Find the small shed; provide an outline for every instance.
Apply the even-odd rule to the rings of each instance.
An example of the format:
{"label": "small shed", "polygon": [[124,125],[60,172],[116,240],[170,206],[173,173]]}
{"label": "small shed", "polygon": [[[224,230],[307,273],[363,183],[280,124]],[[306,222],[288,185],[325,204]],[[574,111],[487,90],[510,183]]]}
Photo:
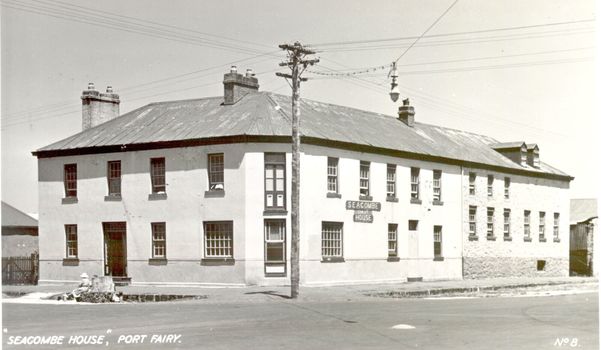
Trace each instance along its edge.
{"label": "small shed", "polygon": [[38,221],[31,216],[2,201],[1,204],[2,226],[1,230],[2,234],[2,257],[30,256],[38,251]]}
{"label": "small shed", "polygon": [[596,275],[593,265],[594,255],[594,233],[598,218],[597,205],[597,199],[572,199],[570,209],[570,275],[582,275],[589,276]]}

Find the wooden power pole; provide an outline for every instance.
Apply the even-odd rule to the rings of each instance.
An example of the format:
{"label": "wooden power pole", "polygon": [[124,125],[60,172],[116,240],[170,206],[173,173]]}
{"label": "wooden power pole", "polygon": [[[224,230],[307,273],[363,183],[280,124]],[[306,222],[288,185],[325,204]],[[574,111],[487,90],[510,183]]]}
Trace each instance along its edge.
{"label": "wooden power pole", "polygon": [[306,59],[306,56],[314,54],[315,52],[304,47],[298,41],[293,44],[283,44],[278,46],[283,50],[287,51],[288,55],[288,61],[280,63],[280,66],[288,66],[291,70],[291,74],[275,73],[278,76],[292,80],[292,180],[291,203],[291,275],[291,299],[297,299],[299,292],[299,281],[300,277],[299,256],[300,226],[299,220],[300,188],[300,109],[299,105],[300,95],[300,82],[308,80],[300,76],[308,66],[320,61],[317,59]]}

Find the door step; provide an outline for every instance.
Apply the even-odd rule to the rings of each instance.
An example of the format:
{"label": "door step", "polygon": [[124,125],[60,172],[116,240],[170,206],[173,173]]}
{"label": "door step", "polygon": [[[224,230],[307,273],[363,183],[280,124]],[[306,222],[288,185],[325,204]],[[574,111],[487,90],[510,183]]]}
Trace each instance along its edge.
{"label": "door step", "polygon": [[116,286],[126,286],[130,284],[131,284],[131,277],[119,276],[113,276],[112,278],[115,285]]}

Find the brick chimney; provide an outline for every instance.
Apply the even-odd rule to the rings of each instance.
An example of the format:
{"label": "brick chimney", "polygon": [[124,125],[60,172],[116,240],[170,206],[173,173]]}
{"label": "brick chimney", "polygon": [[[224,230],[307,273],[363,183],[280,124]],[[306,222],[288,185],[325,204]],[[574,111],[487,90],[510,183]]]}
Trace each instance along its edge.
{"label": "brick chimney", "polygon": [[410,103],[408,98],[403,100],[403,105],[399,107],[399,109],[398,113],[399,117],[398,119],[400,120],[410,127],[413,127],[415,122],[415,117],[414,119],[415,114],[414,107],[409,104]]}
{"label": "brick chimney", "polygon": [[237,102],[247,94],[253,92],[258,91],[259,87],[258,80],[251,69],[247,69],[245,77],[237,72],[237,67],[232,65],[230,72],[225,74],[223,82],[224,86],[224,105],[231,105]]}
{"label": "brick chimney", "polygon": [[88,129],[115,118],[119,116],[119,106],[120,102],[119,95],[114,93],[111,86],[107,86],[106,93],[102,93],[96,90],[95,89],[94,83],[89,83],[87,90],[82,91],[82,130]]}

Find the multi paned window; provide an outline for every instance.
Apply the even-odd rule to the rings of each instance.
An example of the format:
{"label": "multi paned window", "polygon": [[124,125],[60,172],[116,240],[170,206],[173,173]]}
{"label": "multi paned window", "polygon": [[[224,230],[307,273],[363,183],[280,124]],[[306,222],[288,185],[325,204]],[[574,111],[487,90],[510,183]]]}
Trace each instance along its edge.
{"label": "multi paned window", "polygon": [[339,222],[322,222],[322,235],[321,239],[322,255],[323,258],[343,258],[343,223]]}
{"label": "multi paned window", "polygon": [[524,237],[525,239],[529,239],[531,238],[530,225],[530,219],[531,213],[529,210],[525,210],[524,213]]}
{"label": "multi paned window", "polygon": [[327,174],[327,191],[330,193],[338,193],[339,189],[338,180],[338,162],[339,162],[338,158],[328,157]]}
{"label": "multi paned window", "polygon": [[394,198],[396,197],[396,165],[394,164],[388,164],[387,167],[387,188],[386,186],[387,193],[387,197]]}
{"label": "multi paned window", "polygon": [[470,172],[469,175],[469,194],[471,195],[475,195],[476,189],[476,173],[472,172]]}
{"label": "multi paned window", "polygon": [[224,153],[219,153],[217,154],[208,154],[208,167],[209,191],[215,191],[224,190]]}
{"label": "multi paned window", "polygon": [[360,196],[369,196],[370,194],[370,187],[369,189],[370,182],[370,162],[365,161],[361,161],[360,164],[360,181],[359,186],[360,192]]}
{"label": "multi paned window", "polygon": [[286,180],[285,175],[285,165],[286,157],[285,153],[265,153],[265,207],[268,209],[285,209],[286,196],[285,185]]}
{"label": "multi paned window", "polygon": [[509,199],[510,195],[510,188],[511,180],[509,177],[505,177],[504,180],[504,197],[505,199]]}
{"label": "multi paned window", "polygon": [[494,238],[494,208],[488,206],[487,211],[487,237],[490,238]]}
{"label": "multi paned window", "polygon": [[396,224],[388,224],[388,256],[391,257],[397,257],[398,255],[398,225]]}
{"label": "multi paned window", "polygon": [[559,240],[559,224],[560,214],[558,213],[554,213],[554,217],[553,234],[554,240],[557,241]]}
{"label": "multi paned window", "polygon": [[166,224],[163,222],[159,222],[155,223],[151,223],[152,235],[152,258],[166,258]]}
{"label": "multi paned window", "polygon": [[77,164],[64,164],[64,179],[65,197],[77,197]]}
{"label": "multi paned window", "polygon": [[433,200],[436,201],[442,201],[441,184],[442,171],[440,170],[434,170],[433,173]]}
{"label": "multi paned window", "polygon": [[468,219],[469,225],[469,235],[472,236],[477,236],[476,225],[477,206],[469,206],[469,215]]}
{"label": "multi paned window", "polygon": [[504,238],[509,238],[511,237],[510,230],[511,210],[509,209],[504,209]]}
{"label": "multi paned window", "polygon": [[65,225],[66,241],[66,257],[69,258],[74,259],[78,258],[78,242],[77,229],[77,225]]}
{"label": "multi paned window", "polygon": [[418,168],[412,167],[411,170],[411,199],[419,199],[420,197],[420,169]]}
{"label": "multi paned window", "polygon": [[546,213],[544,212],[539,212],[539,241],[544,241],[545,239],[545,221]]}
{"label": "multi paned window", "polygon": [[435,225],[434,227],[433,234],[433,239],[434,257],[437,258],[441,258],[442,256],[442,226]]}
{"label": "multi paned window", "polygon": [[205,256],[207,258],[233,258],[233,223],[230,221],[226,221],[214,222],[204,222],[204,234]]}
{"label": "multi paned window", "polygon": [[265,220],[265,263],[285,263],[286,259],[285,245],[286,235],[286,220]]}
{"label": "multi paned window", "polygon": [[108,161],[107,164],[107,171],[108,193],[109,196],[121,196],[121,161]]}
{"label": "multi paned window", "polygon": [[488,175],[487,182],[487,193],[489,197],[492,197],[493,195],[494,175]]}
{"label": "multi paned window", "polygon": [[151,179],[152,193],[166,193],[165,178],[165,157],[159,158],[150,158],[150,168]]}

